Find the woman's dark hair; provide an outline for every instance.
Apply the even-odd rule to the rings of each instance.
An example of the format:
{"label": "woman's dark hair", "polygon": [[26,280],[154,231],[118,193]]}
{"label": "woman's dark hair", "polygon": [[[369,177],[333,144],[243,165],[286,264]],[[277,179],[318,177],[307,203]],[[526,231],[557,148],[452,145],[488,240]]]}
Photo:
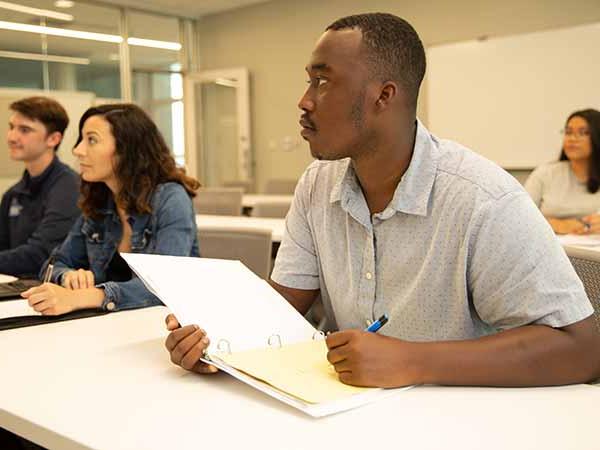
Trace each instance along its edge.
{"label": "woman's dark hair", "polygon": [[[84,113],[79,122],[79,135],[76,146],[81,142],[84,123],[92,116],[102,116],[109,124],[115,140],[115,162],[114,171],[120,184],[120,190],[114,202],[129,213],[151,213],[151,197],[157,185],[170,181],[180,183],[191,197],[196,195],[195,191],[200,187],[200,183],[195,179],[186,175],[184,169],[178,168],[163,137],[155,124],[141,108],[132,104],[108,104],[90,108]],[[104,208],[112,194],[106,184],[101,182],[87,182],[82,179],[80,207],[85,217],[100,218],[99,209]]]}
{"label": "woman's dark hair", "polygon": [[[588,192],[592,193],[596,193],[600,187],[600,111],[593,109],[586,109],[574,112],[567,118],[566,125],[574,117],[579,117],[583,119],[587,122],[589,130],[591,142],[591,152],[588,176],[587,185]],[[561,151],[559,161],[568,160],[564,148]]]}

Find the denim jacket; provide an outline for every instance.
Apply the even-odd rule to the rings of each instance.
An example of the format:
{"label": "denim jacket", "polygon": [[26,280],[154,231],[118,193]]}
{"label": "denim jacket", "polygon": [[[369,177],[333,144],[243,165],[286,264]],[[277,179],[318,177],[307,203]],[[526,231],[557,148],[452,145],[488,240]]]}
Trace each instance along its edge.
{"label": "denim jacket", "polygon": [[[162,304],[158,298],[146,289],[141,280],[134,275],[131,280],[124,282],[115,282],[107,279],[107,268],[117,249],[122,237],[122,225],[112,198],[106,208],[101,210],[102,218],[97,220],[80,216],[63,243],[53,252],[54,268],[51,280],[59,285],[65,272],[82,268],[93,272],[96,286],[105,290],[105,296],[102,308],[109,311],[144,307]],[[184,188],[179,183],[170,182],[157,186],[151,200],[151,214],[131,215],[128,220],[132,228],[131,245],[131,252],[180,256],[199,256],[199,252],[195,216],[191,200]],[[40,273],[40,278],[44,274],[48,261],[46,261]]]}

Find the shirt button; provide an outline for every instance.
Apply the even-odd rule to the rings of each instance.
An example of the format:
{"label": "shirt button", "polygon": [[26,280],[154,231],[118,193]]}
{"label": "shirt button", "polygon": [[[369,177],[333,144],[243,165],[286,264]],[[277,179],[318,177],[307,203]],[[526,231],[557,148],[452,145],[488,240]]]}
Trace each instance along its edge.
{"label": "shirt button", "polygon": [[115,309],[115,305],[114,302],[110,302],[106,304],[106,309],[109,311],[113,311]]}
{"label": "shirt button", "polygon": [[365,275],[365,276],[367,280],[371,280],[372,278],[372,274],[371,272],[367,272]]}

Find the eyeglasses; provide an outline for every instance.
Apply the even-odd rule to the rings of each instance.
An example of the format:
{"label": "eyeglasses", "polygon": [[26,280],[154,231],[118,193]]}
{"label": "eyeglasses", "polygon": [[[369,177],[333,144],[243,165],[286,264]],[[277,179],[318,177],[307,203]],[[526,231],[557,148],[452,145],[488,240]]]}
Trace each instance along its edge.
{"label": "eyeglasses", "polygon": [[573,130],[568,128],[566,129],[561,129],[560,133],[566,137],[581,139],[582,139],[586,138],[590,136],[590,131],[588,130]]}

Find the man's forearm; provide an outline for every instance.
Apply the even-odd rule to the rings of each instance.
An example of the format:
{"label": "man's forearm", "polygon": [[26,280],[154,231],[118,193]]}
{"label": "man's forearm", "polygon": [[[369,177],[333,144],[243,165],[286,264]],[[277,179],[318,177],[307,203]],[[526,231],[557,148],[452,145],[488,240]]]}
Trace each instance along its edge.
{"label": "man's forearm", "polygon": [[474,340],[425,343],[417,343],[415,347],[421,381],[425,384],[505,386],[529,386],[558,385],[587,382],[600,377],[600,338],[592,317],[559,330],[541,325],[530,325]]}
{"label": "man's forearm", "polygon": [[306,314],[316,299],[319,293],[319,290],[305,290],[290,288],[280,285],[272,280],[268,280],[270,285],[274,289],[290,303],[296,310],[302,314]]}

